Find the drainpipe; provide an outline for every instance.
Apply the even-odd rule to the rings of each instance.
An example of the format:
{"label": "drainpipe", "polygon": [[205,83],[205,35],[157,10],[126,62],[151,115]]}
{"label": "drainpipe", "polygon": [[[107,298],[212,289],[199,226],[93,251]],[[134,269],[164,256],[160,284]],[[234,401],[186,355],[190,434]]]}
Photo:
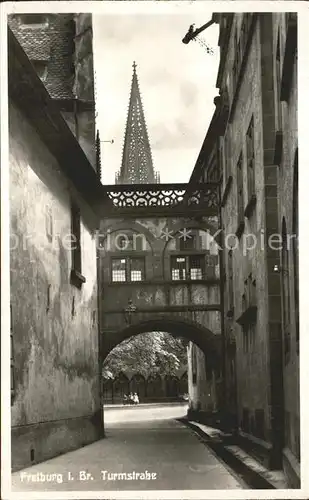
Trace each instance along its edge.
{"label": "drainpipe", "polygon": [[[99,380],[99,384],[100,406],[100,414],[102,426],[103,433],[103,437],[105,437],[104,413],[103,394],[103,388],[102,365],[103,367],[102,358],[102,340],[101,336],[102,326],[102,320],[101,313],[102,315],[101,300],[102,295],[101,292],[101,264],[99,242],[97,238],[96,243],[96,258],[97,280],[97,295],[98,325],[98,358]],[[99,226],[99,233],[100,231],[100,224]]]}

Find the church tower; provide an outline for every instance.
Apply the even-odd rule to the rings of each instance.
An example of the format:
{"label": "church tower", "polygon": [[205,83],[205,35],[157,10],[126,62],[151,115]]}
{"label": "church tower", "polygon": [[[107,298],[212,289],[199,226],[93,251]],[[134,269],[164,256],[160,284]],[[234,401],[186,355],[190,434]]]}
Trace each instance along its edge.
{"label": "church tower", "polygon": [[122,161],[120,172],[116,173],[115,184],[150,184],[159,182],[159,174],[154,172],[151,150],[147,130],[139,88],[135,61],[133,64],[133,73],[128,113],[126,127]]}

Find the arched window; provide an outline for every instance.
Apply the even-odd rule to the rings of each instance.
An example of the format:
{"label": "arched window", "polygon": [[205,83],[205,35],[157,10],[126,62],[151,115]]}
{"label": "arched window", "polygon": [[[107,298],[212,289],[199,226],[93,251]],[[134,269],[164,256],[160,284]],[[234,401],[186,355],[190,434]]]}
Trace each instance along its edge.
{"label": "arched window", "polygon": [[286,221],[283,216],[282,225],[282,248],[281,263],[282,276],[281,280],[282,286],[282,299],[283,312],[282,316],[283,322],[284,346],[285,360],[286,364],[289,360],[290,352],[290,302],[289,277],[289,258],[287,238],[287,232]]}

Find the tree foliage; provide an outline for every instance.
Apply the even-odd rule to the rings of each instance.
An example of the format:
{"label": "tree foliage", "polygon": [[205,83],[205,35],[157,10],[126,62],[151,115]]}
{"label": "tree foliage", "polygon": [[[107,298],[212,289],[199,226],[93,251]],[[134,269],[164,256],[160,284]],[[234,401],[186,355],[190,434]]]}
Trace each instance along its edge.
{"label": "tree foliage", "polygon": [[184,339],[173,336],[164,332],[151,332],[132,337],[115,347],[107,357],[103,366],[103,378],[114,378],[121,372],[129,371],[139,373],[146,377],[159,373],[162,375],[173,375],[179,369],[181,365],[186,364],[187,360],[186,342]]}

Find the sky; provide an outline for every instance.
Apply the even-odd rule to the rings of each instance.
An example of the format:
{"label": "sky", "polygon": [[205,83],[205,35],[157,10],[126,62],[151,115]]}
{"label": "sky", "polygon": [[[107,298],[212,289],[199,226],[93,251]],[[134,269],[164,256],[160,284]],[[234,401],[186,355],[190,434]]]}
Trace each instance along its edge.
{"label": "sky", "polygon": [[110,14],[93,16],[94,55],[97,107],[97,123],[102,141],[114,140],[114,144],[107,142],[101,143],[103,184],[114,184],[115,172],[120,169],[132,75],[132,63],[136,60],[139,85],[152,153],[154,169],[160,173],[161,182],[188,182],[193,169],[214,110],[213,98],[219,94],[215,86],[219,59],[218,36],[218,25],[213,25],[200,35],[214,49],[214,55],[210,55],[196,42],[190,42],[187,46],[181,41],[192,22],[198,27],[211,20],[211,13],[206,12],[204,17],[180,13],[171,15],[164,13],[152,14],[118,15]]}

